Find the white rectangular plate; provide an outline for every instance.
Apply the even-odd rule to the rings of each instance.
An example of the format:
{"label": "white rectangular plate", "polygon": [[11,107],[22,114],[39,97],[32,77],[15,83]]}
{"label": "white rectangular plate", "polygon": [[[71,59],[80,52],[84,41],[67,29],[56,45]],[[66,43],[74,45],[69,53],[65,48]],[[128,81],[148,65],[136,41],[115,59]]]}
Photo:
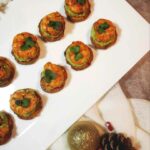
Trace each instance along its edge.
{"label": "white rectangular plate", "polygon": [[[140,16],[123,0],[98,0],[92,1],[92,12],[89,18],[84,22],[73,24],[66,22],[66,26],[65,37],[60,41],[49,43],[41,43],[41,55],[38,61],[34,64],[25,66],[17,64],[11,54],[11,46],[13,37],[18,33],[26,31],[39,35],[38,30],[38,25],[41,18],[51,12],[58,11],[63,15],[65,15],[63,7],[64,5],[64,0],[15,0],[10,3],[6,12],[6,13],[0,16],[0,55],[7,57],[16,65],[17,74],[12,84],[4,88],[0,88],[0,110],[4,109],[14,115],[16,126],[16,135],[5,145],[0,147],[1,150],[43,150],[51,144],[74,122],[84,113],[101,97],[143,56],[149,49],[149,24]],[[90,67],[83,71],[73,71],[66,63],[63,55],[66,47],[73,41],[80,40],[88,44],[90,43],[90,30],[93,23],[100,18],[106,18],[112,20],[117,25],[118,31],[118,39],[115,45],[104,51],[98,50],[95,59]],[[16,90],[29,87],[37,89],[45,101],[44,107],[39,117],[29,121],[25,121],[17,118],[9,108],[9,96]],[[67,67],[70,75],[68,83],[64,89],[58,93],[54,94],[47,94],[41,90],[39,85],[40,75],[43,66],[48,60],[54,63],[63,65]]]}

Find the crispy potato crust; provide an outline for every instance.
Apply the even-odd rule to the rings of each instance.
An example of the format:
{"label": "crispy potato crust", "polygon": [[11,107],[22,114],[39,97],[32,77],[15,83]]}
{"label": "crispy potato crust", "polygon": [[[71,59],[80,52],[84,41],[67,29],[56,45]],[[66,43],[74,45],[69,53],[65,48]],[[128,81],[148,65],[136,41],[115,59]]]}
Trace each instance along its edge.
{"label": "crispy potato crust", "polygon": [[[31,89],[27,88],[29,89],[24,89],[18,90],[11,95],[10,100],[10,107],[12,110],[19,118],[27,120],[34,118],[41,110],[42,108],[42,100],[40,96],[35,90]],[[29,106],[26,107],[16,104],[16,101],[21,100],[19,101],[23,101],[25,99],[29,99],[30,103],[29,102]]]}
{"label": "crispy potato crust", "polygon": [[[34,63],[38,58],[40,54],[40,48],[38,44],[36,36],[35,36],[32,34],[27,32],[23,32],[18,34],[14,37],[12,47],[12,54],[17,62],[20,64],[26,65]],[[21,47],[25,42],[25,38],[26,40],[27,38],[31,38],[35,43],[35,45],[31,47],[26,50],[22,50]]]}
{"label": "crispy potato crust", "polygon": [[4,57],[0,57],[0,87],[3,87],[9,85],[12,81],[15,73],[15,69],[11,62],[6,58]]}
{"label": "crispy potato crust", "polygon": [[[46,43],[47,41],[51,42],[59,40],[64,36],[65,25],[65,21],[63,16],[58,12],[55,12],[51,13],[42,18],[39,24],[39,31],[41,35],[41,37]],[[59,23],[59,27],[58,24],[53,26],[48,25],[51,23],[49,22],[53,22],[57,23],[55,22]]]}
{"label": "crispy potato crust", "polygon": [[65,85],[65,83],[67,79],[67,74],[66,69],[62,66],[54,64],[53,64],[50,62],[49,62],[45,64],[44,67],[43,73],[46,70],[50,70],[56,74],[56,78],[52,80],[49,82],[46,81],[44,76],[42,74],[40,84],[42,89],[46,92],[49,93],[55,93],[63,89]]}
{"label": "crispy potato crust", "polygon": [[[105,49],[109,47],[115,43],[117,39],[117,35],[116,28],[111,21],[104,19],[100,19],[96,21],[93,25],[91,33],[91,41],[94,47],[97,48],[101,49]],[[106,32],[102,33],[99,33],[98,30],[99,26],[103,24],[103,23],[107,23],[109,26],[109,28],[104,31]]]}
{"label": "crispy potato crust", "polygon": [[13,126],[14,122],[13,124],[13,120],[11,116],[12,115],[10,115],[7,113],[3,111],[0,111],[0,145],[2,145],[8,142],[11,137],[13,128],[14,124]]}
{"label": "crispy potato crust", "polygon": [[84,4],[77,3],[79,2],[76,0],[65,0],[65,10],[68,20],[70,20],[72,22],[78,22],[83,21],[88,18],[89,15],[91,11],[90,9],[90,5],[89,0],[86,0]]}
{"label": "crispy potato crust", "polygon": [[[89,47],[82,42],[80,41],[76,41],[72,42],[72,44],[68,46],[65,52],[66,61],[70,66],[71,64],[72,69],[79,71],[77,70],[82,70],[90,66],[93,59],[93,53],[90,47]],[[72,52],[70,50],[71,47],[75,47],[73,46],[79,46],[80,48],[80,53],[81,53],[83,57],[77,61],[75,59],[75,54]]]}

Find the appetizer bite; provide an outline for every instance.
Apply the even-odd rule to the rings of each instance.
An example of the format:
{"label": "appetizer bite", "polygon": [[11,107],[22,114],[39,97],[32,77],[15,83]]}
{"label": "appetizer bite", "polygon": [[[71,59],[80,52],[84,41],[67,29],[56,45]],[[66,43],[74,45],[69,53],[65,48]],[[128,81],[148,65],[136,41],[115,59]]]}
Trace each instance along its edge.
{"label": "appetizer bite", "polygon": [[4,144],[9,141],[10,137],[11,138],[13,127],[13,120],[11,116],[7,113],[3,111],[0,111],[0,145]]}
{"label": "appetizer bite", "polygon": [[93,53],[91,49],[92,48],[90,48],[86,45],[83,43],[79,41],[74,41],[76,42],[72,42],[72,44],[68,46],[65,52],[65,54],[66,60],[69,65],[71,65],[72,68],[76,70],[82,70],[88,67],[88,65],[89,67],[93,59]]}
{"label": "appetizer bite", "polygon": [[41,74],[41,79],[40,83],[41,87],[45,92],[50,93],[54,93],[59,91],[63,89],[64,86],[67,79],[67,73],[64,67],[59,65],[53,64],[49,62],[44,65],[44,69]]}
{"label": "appetizer bite", "polygon": [[35,90],[27,88],[28,89],[24,89],[18,90],[11,95],[10,100],[10,107],[12,110],[19,118],[24,119],[31,119],[35,117],[40,111],[42,107],[42,101],[40,96]]}
{"label": "appetizer bite", "polygon": [[68,138],[67,136],[69,147],[70,145],[71,150],[98,150],[99,146],[99,143],[100,135],[97,129],[94,124],[89,121],[80,121],[76,123],[69,129],[68,134]]}
{"label": "appetizer bite", "polygon": [[42,18],[39,24],[39,31],[43,40],[46,41],[50,41],[50,42],[59,40],[60,39],[63,37],[65,28],[65,21],[63,16],[58,12],[53,12]]}
{"label": "appetizer bite", "polygon": [[12,53],[18,63],[26,65],[27,64],[31,64],[35,62],[39,56],[40,52],[40,50],[37,40],[36,36],[34,36],[34,35],[27,32],[23,32],[18,34],[14,37],[12,47]]}
{"label": "appetizer bite", "polygon": [[106,48],[112,45],[116,42],[117,36],[116,28],[111,21],[104,19],[100,19],[98,20],[93,24],[91,32],[91,41],[93,44],[95,48],[105,49]]}
{"label": "appetizer bite", "polygon": [[0,87],[3,87],[9,85],[13,79],[15,72],[15,70],[11,62],[6,58],[0,56]]}
{"label": "appetizer bite", "polygon": [[90,5],[89,0],[65,0],[65,4],[64,8],[65,6],[65,11],[68,19],[73,22],[79,22],[85,20],[89,15],[91,11],[90,10]]}

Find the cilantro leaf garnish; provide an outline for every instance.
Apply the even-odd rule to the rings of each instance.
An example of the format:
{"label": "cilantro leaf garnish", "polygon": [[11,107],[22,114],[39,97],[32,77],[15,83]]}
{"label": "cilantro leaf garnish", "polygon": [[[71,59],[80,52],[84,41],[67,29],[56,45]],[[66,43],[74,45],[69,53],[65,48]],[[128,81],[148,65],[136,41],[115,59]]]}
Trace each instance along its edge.
{"label": "cilantro leaf garnish", "polygon": [[78,54],[80,50],[80,47],[78,46],[74,46],[69,49],[75,54]]}
{"label": "cilantro leaf garnish", "polygon": [[82,5],[85,4],[86,0],[77,0],[77,4],[78,3]]}
{"label": "cilantro leaf garnish", "polygon": [[69,49],[75,54],[75,60],[77,61],[82,58],[83,58],[83,56],[80,52],[80,47],[78,46],[74,46]]}
{"label": "cilantro leaf garnish", "polygon": [[108,23],[106,22],[102,23],[104,24],[99,25],[98,30],[99,33],[104,33],[106,29],[108,29],[110,27]]}
{"label": "cilantro leaf garnish", "polygon": [[49,27],[53,27],[56,31],[57,30],[62,26],[61,22],[57,21],[50,21],[48,25]]}
{"label": "cilantro leaf garnish", "polygon": [[24,43],[21,47],[22,52],[23,51],[28,49],[34,46],[35,46],[36,42],[34,41],[33,40],[31,37],[27,37],[29,38],[26,38]]}
{"label": "cilantro leaf garnish", "polygon": [[83,55],[81,53],[77,53],[79,54],[75,55],[75,60],[77,61],[82,58],[83,58]]}
{"label": "cilantro leaf garnish", "polygon": [[29,106],[30,104],[30,99],[25,98],[21,100],[16,100],[15,103],[16,105],[21,106],[25,108]]}
{"label": "cilantro leaf garnish", "polygon": [[56,73],[55,73],[52,71],[48,69],[47,68],[44,72],[44,77],[45,81],[49,83],[56,78]]}

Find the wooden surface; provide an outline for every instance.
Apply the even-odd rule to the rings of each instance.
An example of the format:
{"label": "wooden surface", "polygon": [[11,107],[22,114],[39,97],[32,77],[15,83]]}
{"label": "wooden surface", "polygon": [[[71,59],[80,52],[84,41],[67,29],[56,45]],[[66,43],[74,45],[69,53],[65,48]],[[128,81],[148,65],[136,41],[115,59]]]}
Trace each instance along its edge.
{"label": "wooden surface", "polygon": [[[120,83],[121,87],[123,90],[125,94],[128,98],[134,98],[145,99],[150,101],[150,52],[148,52],[131,70],[121,79],[119,83]],[[146,19],[150,24],[150,0],[126,0]]]}
{"label": "wooden surface", "polygon": [[122,88],[125,94],[128,98],[136,98],[150,100],[150,52],[149,52],[126,74],[120,81],[121,88]]}
{"label": "wooden surface", "polygon": [[142,15],[150,24],[150,0],[126,0]]}

